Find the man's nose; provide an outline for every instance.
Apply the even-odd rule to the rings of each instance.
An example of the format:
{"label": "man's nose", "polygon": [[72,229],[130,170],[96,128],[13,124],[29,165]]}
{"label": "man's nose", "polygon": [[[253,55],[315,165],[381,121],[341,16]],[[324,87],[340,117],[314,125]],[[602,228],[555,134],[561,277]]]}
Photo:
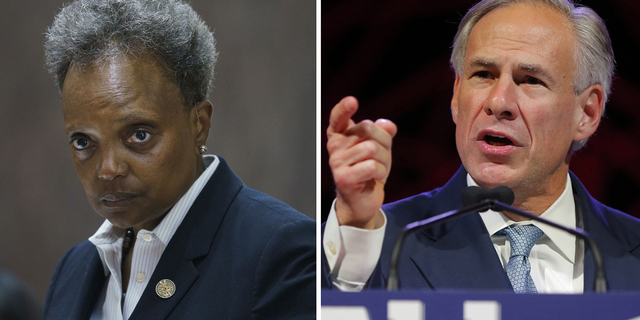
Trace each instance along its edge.
{"label": "man's nose", "polygon": [[486,114],[490,116],[494,116],[498,119],[515,120],[519,114],[519,110],[517,98],[517,84],[509,77],[503,75],[494,84],[486,101],[485,101],[483,109]]}
{"label": "man's nose", "polygon": [[118,177],[127,175],[128,166],[122,157],[117,150],[111,149],[103,149],[101,153],[101,161],[98,168],[98,178],[102,180],[113,180]]}

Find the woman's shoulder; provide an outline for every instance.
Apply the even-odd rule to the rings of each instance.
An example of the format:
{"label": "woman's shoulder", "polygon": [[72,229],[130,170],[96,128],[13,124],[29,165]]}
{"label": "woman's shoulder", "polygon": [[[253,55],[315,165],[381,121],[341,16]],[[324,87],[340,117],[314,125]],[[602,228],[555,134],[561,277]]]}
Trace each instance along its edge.
{"label": "woman's shoulder", "polygon": [[246,186],[243,186],[239,193],[238,198],[234,201],[242,208],[243,214],[256,215],[258,219],[267,219],[283,223],[297,221],[309,223],[314,223],[314,220],[301,213],[289,205],[269,195]]}

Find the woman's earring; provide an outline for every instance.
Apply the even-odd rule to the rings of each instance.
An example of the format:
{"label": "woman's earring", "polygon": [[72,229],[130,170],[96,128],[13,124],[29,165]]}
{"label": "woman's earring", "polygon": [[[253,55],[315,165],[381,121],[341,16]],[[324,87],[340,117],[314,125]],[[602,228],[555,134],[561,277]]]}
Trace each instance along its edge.
{"label": "woman's earring", "polygon": [[198,147],[198,149],[200,153],[201,154],[205,154],[207,151],[207,147],[204,145],[202,145]]}

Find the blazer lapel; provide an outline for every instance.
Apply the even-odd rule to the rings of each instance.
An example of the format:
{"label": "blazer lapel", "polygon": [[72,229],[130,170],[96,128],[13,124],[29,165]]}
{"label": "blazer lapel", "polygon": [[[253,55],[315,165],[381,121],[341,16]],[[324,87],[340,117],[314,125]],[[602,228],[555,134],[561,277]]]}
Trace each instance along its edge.
{"label": "blazer lapel", "polygon": [[454,228],[444,236],[437,238],[422,239],[421,242],[431,242],[424,249],[412,256],[411,259],[419,270],[421,274],[434,290],[449,289],[512,290],[511,285],[498,258],[490,238],[478,213],[470,213],[466,216],[459,218]]}
{"label": "blazer lapel", "polygon": [[[169,243],[161,258],[130,319],[166,319],[185,296],[199,275],[196,261],[209,253],[211,246],[226,213],[229,207],[243,186],[242,182],[231,170],[223,158],[219,156],[220,162],[216,170],[197,198]],[[156,286],[159,281],[165,279],[173,280],[176,289],[174,295],[166,299],[160,298],[156,293]]]}
{"label": "blazer lapel", "polygon": [[71,320],[89,319],[95,307],[97,300],[101,293],[106,281],[106,277],[104,273],[104,268],[98,253],[94,247],[90,258],[90,262],[86,265],[86,269],[84,273],[84,278],[81,283],[81,287],[75,300],[70,317]]}
{"label": "blazer lapel", "polygon": [[[155,271],[131,316],[130,319],[166,319],[174,308],[178,305],[198,276],[198,272],[191,260],[185,253],[184,250],[177,250],[175,247],[171,250],[167,247]],[[175,285],[175,293],[170,297],[165,299],[156,294],[156,287],[159,281],[165,279],[170,279]],[[164,257],[171,257],[166,259]]]}
{"label": "blazer lapel", "polygon": [[[633,254],[640,244],[640,239],[634,237],[635,233],[624,230],[627,226],[604,207],[589,195],[586,190],[573,174],[571,174],[574,195],[578,217],[582,217],[584,229],[588,232],[600,250],[603,261],[606,276],[610,290],[638,290],[640,282],[640,260]],[[595,267],[593,250],[585,243],[584,274],[584,292],[593,292],[594,287]],[[618,239],[616,233],[626,236],[626,239]]]}
{"label": "blazer lapel", "polygon": [[[408,246],[414,248],[406,248],[406,252],[417,252],[410,257],[414,265],[406,268],[412,270],[400,271],[410,275],[423,277],[429,287],[435,290],[446,289],[486,289],[511,290],[511,285],[498,258],[488,233],[478,212],[471,212],[458,218],[422,231],[407,241]],[[463,208],[460,197],[467,185],[466,179],[467,173],[462,166],[451,180],[444,186],[432,200],[427,217]],[[419,275],[415,274],[415,270],[419,270]]]}

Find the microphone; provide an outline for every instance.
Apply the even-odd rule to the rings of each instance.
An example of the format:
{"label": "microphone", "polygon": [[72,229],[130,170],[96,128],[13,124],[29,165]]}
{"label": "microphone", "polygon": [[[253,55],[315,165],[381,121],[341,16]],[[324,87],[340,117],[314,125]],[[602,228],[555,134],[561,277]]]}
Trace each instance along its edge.
{"label": "microphone", "polygon": [[603,262],[599,249],[587,232],[579,228],[574,229],[563,226],[530,213],[511,206],[515,198],[513,191],[508,187],[504,186],[500,186],[488,191],[478,187],[472,186],[465,189],[461,198],[462,202],[465,207],[459,210],[452,210],[433,217],[411,223],[405,226],[399,235],[392,253],[389,277],[387,288],[388,291],[396,291],[399,287],[399,278],[397,268],[399,258],[405,238],[409,234],[446,221],[470,212],[483,212],[490,209],[496,211],[505,211],[534,220],[536,220],[574,235],[584,240],[592,249],[595,266],[595,272],[594,291],[597,293],[606,293],[608,287],[605,275]]}
{"label": "microphone", "polygon": [[[476,186],[472,186],[465,189],[461,197],[462,202],[464,206],[468,206],[482,201],[487,200],[493,199],[497,201],[505,204],[510,205],[514,202],[515,196],[513,192],[509,187],[505,186],[499,186],[493,189],[488,191]],[[487,211],[483,210],[482,212]]]}

